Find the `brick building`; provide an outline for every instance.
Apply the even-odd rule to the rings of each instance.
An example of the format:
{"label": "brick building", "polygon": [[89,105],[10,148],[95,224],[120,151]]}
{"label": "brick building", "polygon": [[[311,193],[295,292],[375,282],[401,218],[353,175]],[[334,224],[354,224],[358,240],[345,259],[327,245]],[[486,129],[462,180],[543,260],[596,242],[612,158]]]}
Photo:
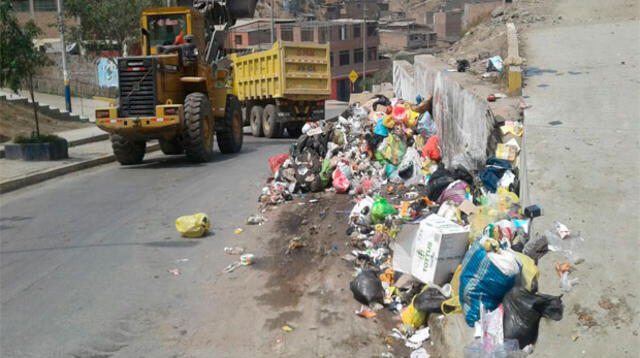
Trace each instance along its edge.
{"label": "brick building", "polygon": [[[330,52],[332,76],[332,99],[348,100],[350,93],[360,90],[360,78],[353,87],[348,77],[349,73],[354,69],[361,77],[363,72],[364,56],[366,56],[366,75],[371,76],[380,70],[390,66],[390,60],[379,56],[380,37],[379,37],[377,21],[367,21],[365,27],[362,19],[337,19],[328,21],[297,22],[293,20],[276,20],[276,40],[326,43],[330,43]],[[270,48],[270,21],[266,19],[257,19],[243,23],[240,23],[231,28],[227,36],[226,50],[230,52],[249,52]],[[363,50],[363,36],[366,36],[366,51]],[[264,42],[255,42],[259,39]]]}
{"label": "brick building", "polygon": [[[32,19],[38,27],[42,30],[42,34],[39,37],[40,39],[53,38],[59,37],[58,29],[56,25],[58,21],[57,14],[57,5],[56,0],[11,0],[17,19],[20,24],[23,24]],[[67,20],[66,24],[73,24],[73,20]]]}
{"label": "brick building", "polygon": [[437,34],[437,40],[439,45],[448,45],[458,40],[462,34],[462,23],[463,11],[457,8],[456,10],[444,11],[434,13],[433,18],[433,26],[434,30]]}
{"label": "brick building", "polygon": [[394,21],[380,27],[380,48],[385,51],[390,50],[412,50],[420,48],[428,48],[436,46],[437,42],[437,35],[428,25],[419,24],[412,20],[406,20],[402,21]]}

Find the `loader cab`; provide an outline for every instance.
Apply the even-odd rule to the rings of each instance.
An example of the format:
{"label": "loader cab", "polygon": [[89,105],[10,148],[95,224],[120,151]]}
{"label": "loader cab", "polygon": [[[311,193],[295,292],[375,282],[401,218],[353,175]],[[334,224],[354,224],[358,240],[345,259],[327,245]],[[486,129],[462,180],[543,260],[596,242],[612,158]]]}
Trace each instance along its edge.
{"label": "loader cab", "polygon": [[[153,8],[144,10],[141,19],[142,41],[142,49],[143,55],[154,55],[158,54],[158,46],[176,45],[184,43],[184,37],[188,35],[194,35],[194,30],[203,27],[203,22],[202,15],[187,7],[165,7],[161,8]],[[199,49],[203,44],[203,39],[194,36],[194,43]]]}

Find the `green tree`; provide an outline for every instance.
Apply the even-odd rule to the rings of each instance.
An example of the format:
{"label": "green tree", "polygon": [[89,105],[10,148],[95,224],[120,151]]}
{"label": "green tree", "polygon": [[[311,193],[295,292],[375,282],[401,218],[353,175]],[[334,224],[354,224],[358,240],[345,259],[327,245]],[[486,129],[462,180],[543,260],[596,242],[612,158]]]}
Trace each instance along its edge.
{"label": "green tree", "polygon": [[124,53],[126,46],[139,40],[140,32],[139,26],[142,9],[161,6],[166,2],[161,0],[64,0],[64,7],[65,16],[79,19],[79,26],[69,26],[68,31],[72,40],[79,42],[83,40],[91,40],[111,46],[115,44],[118,49]]}
{"label": "green tree", "polygon": [[7,87],[17,93],[26,86],[29,91],[34,111],[35,125],[35,133],[39,138],[40,134],[37,107],[34,95],[33,77],[37,69],[50,64],[51,60],[47,56],[41,49],[36,48],[34,41],[41,31],[32,20],[23,25],[25,26],[20,26],[14,13],[12,5],[9,1],[0,1],[0,87]]}

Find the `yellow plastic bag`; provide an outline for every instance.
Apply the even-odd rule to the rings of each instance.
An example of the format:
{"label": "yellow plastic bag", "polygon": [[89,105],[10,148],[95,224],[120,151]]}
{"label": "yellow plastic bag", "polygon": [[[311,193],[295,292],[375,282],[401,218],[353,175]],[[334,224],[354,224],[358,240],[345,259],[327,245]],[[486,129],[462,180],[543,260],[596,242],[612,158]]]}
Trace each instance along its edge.
{"label": "yellow plastic bag", "polygon": [[451,298],[445,301],[441,305],[441,312],[445,313],[445,315],[459,313],[463,311],[459,299],[460,277],[462,269],[462,265],[458,265],[455,271],[452,279],[450,283],[452,289],[451,292]]}
{"label": "yellow plastic bag", "polygon": [[535,264],[535,261],[527,255],[514,251],[517,257],[518,261],[522,264],[521,277],[522,278],[524,287],[530,292],[532,292],[532,290],[535,286],[537,289],[537,284],[540,274],[539,270]]}
{"label": "yellow plastic bag", "polygon": [[498,197],[498,201],[500,212],[504,213],[508,212],[512,205],[520,203],[519,198],[516,194],[510,191],[504,187],[500,187],[497,191]]}
{"label": "yellow plastic bag", "polygon": [[[427,314],[419,311],[415,308],[412,300],[411,304],[407,308],[402,311],[401,316],[402,320],[404,324],[411,325],[416,328],[418,328],[423,325],[426,319]],[[414,298],[415,300],[415,295]]]}
{"label": "yellow plastic bag", "polygon": [[404,123],[407,128],[414,128],[417,123],[417,118],[419,115],[420,114],[409,109],[407,111],[408,115]]}
{"label": "yellow plastic bag", "polygon": [[176,219],[175,224],[177,230],[181,233],[183,237],[196,238],[202,237],[210,228],[210,222],[207,215],[203,213],[197,213],[191,215],[183,216]]}

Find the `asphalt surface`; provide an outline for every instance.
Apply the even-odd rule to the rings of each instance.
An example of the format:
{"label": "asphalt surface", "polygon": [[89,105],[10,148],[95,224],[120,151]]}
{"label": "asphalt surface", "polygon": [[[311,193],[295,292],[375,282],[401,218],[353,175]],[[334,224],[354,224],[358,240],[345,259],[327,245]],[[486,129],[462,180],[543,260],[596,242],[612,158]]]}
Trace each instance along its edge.
{"label": "asphalt surface", "polygon": [[543,206],[544,216],[534,221],[533,231],[542,234],[557,220],[585,238],[583,244],[573,250],[585,259],[569,277],[579,279],[578,284],[568,293],[561,291],[559,278],[554,271],[555,264],[566,260],[561,254],[551,253],[540,260],[540,292],[555,295],[563,294],[564,316],[560,322],[542,319],[534,357],[637,357],[640,344],[638,312],[640,289],[636,275],[639,270],[638,251],[640,188],[639,134],[640,62],[640,25],[637,2],[616,0],[611,2],[562,0],[553,13],[563,19],[561,25],[541,27],[526,33],[527,85],[524,92],[531,107],[525,111],[525,144],[529,193],[525,200]]}
{"label": "asphalt surface", "polygon": [[[242,152],[234,155],[217,154],[214,160],[205,164],[191,164],[181,156],[150,155],[141,166],[122,167],[115,164],[59,178],[0,196],[0,352],[2,357],[139,357],[234,356],[228,345],[241,345],[247,342],[242,336],[197,343],[204,347],[200,354],[185,354],[189,349],[175,343],[182,337],[189,337],[218,311],[228,315],[242,305],[236,296],[229,296],[224,287],[218,287],[220,273],[229,262],[223,251],[224,246],[237,244],[233,230],[244,225],[246,218],[257,211],[257,198],[269,173],[267,158],[287,150],[292,139],[260,139],[246,136]],[[210,216],[214,234],[200,240],[180,238],[174,227],[175,217],[203,211]],[[221,330],[240,323],[227,318],[216,326]],[[326,112],[330,116],[339,112],[337,108]]]}

